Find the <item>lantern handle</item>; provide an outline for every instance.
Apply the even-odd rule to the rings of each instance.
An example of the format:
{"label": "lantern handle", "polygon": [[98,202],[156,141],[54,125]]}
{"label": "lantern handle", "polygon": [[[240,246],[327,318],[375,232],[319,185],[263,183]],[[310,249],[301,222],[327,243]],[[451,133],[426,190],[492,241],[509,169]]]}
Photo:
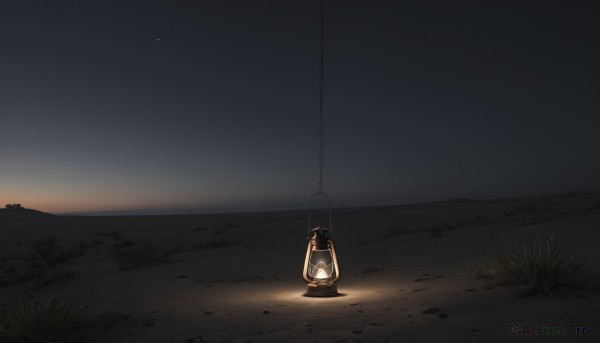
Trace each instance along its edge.
{"label": "lantern handle", "polygon": [[312,203],[314,198],[317,196],[322,196],[326,198],[328,202],[328,209],[330,225],[331,234],[331,238],[333,238],[332,213],[331,215],[331,201],[329,196],[325,193],[321,191],[318,191],[311,196],[309,203],[309,216],[308,221],[307,238],[310,238],[311,220]]}

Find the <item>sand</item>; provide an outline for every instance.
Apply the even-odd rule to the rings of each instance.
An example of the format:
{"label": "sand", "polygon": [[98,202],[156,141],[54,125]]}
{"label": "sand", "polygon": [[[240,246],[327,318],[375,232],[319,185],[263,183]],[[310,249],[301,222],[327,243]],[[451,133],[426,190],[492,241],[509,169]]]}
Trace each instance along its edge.
{"label": "sand", "polygon": [[[524,198],[477,201],[467,199],[407,206],[335,209],[333,223],[342,279],[338,285],[341,296],[333,298],[308,298],[302,296],[306,286],[301,276],[306,246],[307,211],[209,215],[105,217],[49,216],[34,213],[0,211],[0,305],[15,307],[32,290],[40,299],[59,292],[64,299],[76,299],[79,304],[87,304],[94,315],[84,332],[98,342],[506,342],[600,342],[600,274],[600,191]],[[458,271],[457,265],[470,254],[475,256],[507,239],[514,242],[546,239],[553,235],[561,250],[574,254],[585,263],[581,270],[556,288],[552,298],[544,293],[519,297],[517,287],[496,285],[473,279]],[[26,257],[31,253],[31,241],[45,239],[54,234],[68,257],[52,266],[42,266],[33,272]],[[512,337],[508,328],[513,322],[553,326],[573,324],[588,331],[586,335]]]}

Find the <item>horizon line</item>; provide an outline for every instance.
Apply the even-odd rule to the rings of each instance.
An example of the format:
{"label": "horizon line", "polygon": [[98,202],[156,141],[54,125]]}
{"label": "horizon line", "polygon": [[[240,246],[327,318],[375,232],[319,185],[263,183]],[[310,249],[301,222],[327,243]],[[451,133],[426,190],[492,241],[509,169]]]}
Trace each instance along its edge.
{"label": "horizon line", "polygon": [[[189,208],[175,209],[151,209],[108,210],[80,211],[73,212],[69,211],[59,212],[45,212],[59,216],[161,216],[171,215],[172,216],[226,214],[261,213],[274,212],[308,211],[308,208],[293,208],[271,209],[241,210],[205,210]],[[458,197],[448,198],[441,200],[435,200],[395,204],[354,205],[337,207],[333,205],[332,210],[381,207],[379,208],[411,206],[456,201],[494,201],[507,200],[517,198],[524,198],[546,196],[554,196],[565,195],[584,194],[600,192],[597,188],[593,190],[536,194],[511,196],[494,198],[480,198]],[[327,207],[316,207],[315,210],[324,209]]]}

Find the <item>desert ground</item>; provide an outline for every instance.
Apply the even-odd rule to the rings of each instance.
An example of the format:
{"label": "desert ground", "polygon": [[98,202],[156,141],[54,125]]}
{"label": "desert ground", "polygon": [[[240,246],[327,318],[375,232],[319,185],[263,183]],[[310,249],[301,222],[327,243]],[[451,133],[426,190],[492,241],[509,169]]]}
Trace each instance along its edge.
{"label": "desert ground", "polygon": [[[169,216],[127,216],[117,217],[57,216],[26,210],[0,210],[0,306],[16,309],[31,293],[41,300],[59,293],[63,299],[86,305],[89,313],[81,333],[94,342],[108,343],[197,342],[600,342],[600,191],[506,199],[482,200],[459,199],[415,205],[334,209],[333,224],[341,276],[338,286],[341,296],[329,298],[303,298],[306,285],[301,276],[307,242],[307,211]],[[518,285],[505,285],[472,278],[458,266],[470,256],[476,258],[505,241],[519,243],[551,238],[565,254],[572,254],[582,264],[578,272],[567,277],[554,288],[551,297],[546,293],[524,294]],[[549,326],[572,325],[586,329],[586,335],[510,335],[509,328],[513,322]]]}

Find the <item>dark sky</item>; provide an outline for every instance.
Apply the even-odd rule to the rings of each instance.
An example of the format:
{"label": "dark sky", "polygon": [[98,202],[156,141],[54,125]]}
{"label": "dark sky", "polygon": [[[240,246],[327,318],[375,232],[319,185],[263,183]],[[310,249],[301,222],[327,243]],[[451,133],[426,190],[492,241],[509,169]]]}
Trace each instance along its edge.
{"label": "dark sky", "polygon": [[[146,210],[158,213],[232,211],[303,208],[318,184],[319,44],[319,1],[252,1],[23,1],[0,2],[0,200],[53,212],[116,210]],[[399,204],[459,197],[487,198],[599,189],[600,67],[600,12],[593,1],[550,3],[491,1],[370,1],[326,0],[325,77],[325,188],[336,206]]]}

